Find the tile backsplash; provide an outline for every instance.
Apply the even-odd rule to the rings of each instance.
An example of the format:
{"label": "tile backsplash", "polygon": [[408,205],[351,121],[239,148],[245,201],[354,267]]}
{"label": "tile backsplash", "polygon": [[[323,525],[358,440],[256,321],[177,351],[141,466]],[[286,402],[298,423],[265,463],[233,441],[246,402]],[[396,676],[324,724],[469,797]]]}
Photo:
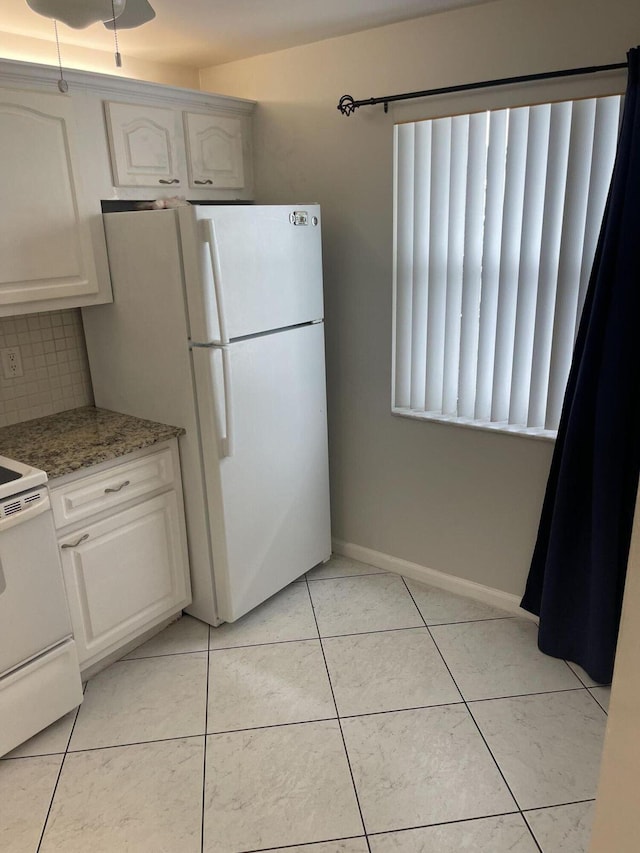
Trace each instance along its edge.
{"label": "tile backsplash", "polygon": [[0,350],[9,347],[19,347],[23,371],[23,376],[7,379],[0,366],[0,427],[73,408],[93,404],[93,396],[80,309],[69,309],[59,311],[4,318],[0,318]]}

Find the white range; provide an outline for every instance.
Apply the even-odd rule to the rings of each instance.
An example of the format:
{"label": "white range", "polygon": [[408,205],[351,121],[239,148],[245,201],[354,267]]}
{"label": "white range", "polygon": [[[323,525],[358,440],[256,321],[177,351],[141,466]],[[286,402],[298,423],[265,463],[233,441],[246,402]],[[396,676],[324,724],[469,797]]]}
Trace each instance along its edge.
{"label": "white range", "polygon": [[46,472],[0,456],[0,756],[5,754],[80,704],[83,697],[79,666],[72,633],[48,492]]}

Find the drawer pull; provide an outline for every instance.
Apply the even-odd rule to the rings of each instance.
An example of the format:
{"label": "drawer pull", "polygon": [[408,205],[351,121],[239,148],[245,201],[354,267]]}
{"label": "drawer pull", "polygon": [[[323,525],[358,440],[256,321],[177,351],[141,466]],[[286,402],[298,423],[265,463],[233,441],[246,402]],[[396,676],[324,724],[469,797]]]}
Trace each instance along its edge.
{"label": "drawer pull", "polygon": [[213,181],[211,179],[199,180],[198,179],[194,180],[194,185],[212,185]]}
{"label": "drawer pull", "polygon": [[159,179],[159,183],[161,184],[168,185],[179,184],[180,180],[176,178],[171,178],[173,179]]}
{"label": "drawer pull", "polygon": [[104,493],[105,491],[105,494],[118,492],[128,485],[130,485],[130,481],[126,480],[118,486],[113,488],[105,488]]}
{"label": "drawer pull", "polygon": [[62,549],[69,548],[75,548],[85,541],[89,539],[89,535],[90,534],[86,533],[80,537],[75,543],[62,544],[61,547]]}

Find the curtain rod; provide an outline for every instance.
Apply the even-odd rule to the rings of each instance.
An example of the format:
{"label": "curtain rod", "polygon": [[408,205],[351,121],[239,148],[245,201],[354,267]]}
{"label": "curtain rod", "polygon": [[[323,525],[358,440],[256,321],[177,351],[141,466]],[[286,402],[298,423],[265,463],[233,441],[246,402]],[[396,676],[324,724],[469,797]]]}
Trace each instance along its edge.
{"label": "curtain rod", "polygon": [[359,107],[379,104],[384,104],[384,112],[388,113],[388,104],[392,102],[492,87],[504,85],[566,77],[627,68],[627,62],[577,68],[483,81],[388,96],[359,100],[354,100],[351,95],[343,95],[340,99],[337,109],[344,115],[349,116]]}

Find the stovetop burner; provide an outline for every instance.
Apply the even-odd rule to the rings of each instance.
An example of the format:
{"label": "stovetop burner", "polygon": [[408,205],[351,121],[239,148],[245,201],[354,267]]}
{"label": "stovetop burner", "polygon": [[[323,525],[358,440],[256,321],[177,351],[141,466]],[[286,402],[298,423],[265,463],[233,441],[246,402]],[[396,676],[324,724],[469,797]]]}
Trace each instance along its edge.
{"label": "stovetop burner", "polygon": [[21,477],[21,474],[15,471],[0,465],[0,485],[8,483]]}

